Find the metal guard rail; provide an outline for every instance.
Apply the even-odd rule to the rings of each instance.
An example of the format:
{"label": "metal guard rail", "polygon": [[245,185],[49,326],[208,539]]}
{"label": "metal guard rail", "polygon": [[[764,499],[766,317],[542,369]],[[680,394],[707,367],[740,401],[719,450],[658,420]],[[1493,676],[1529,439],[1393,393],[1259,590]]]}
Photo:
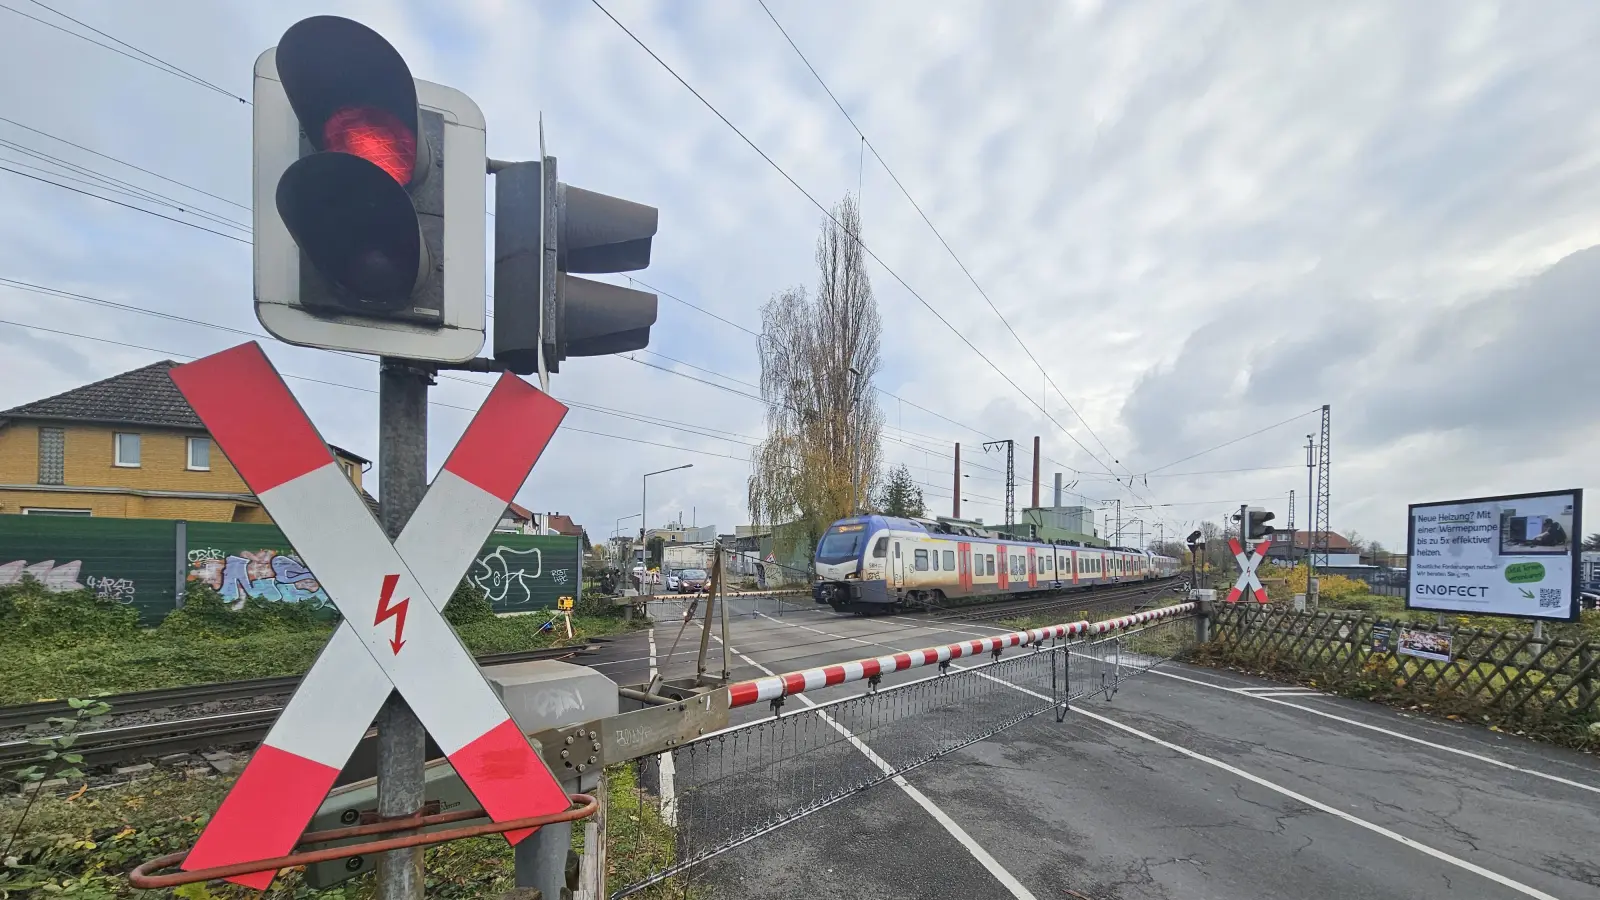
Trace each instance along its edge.
{"label": "metal guard rail", "polygon": [[1038,644],[1048,639],[1102,634],[1198,610],[1198,603],[1189,602],[1092,623],[1084,620],[906,652],[819,667],[737,683],[729,687],[729,708],[736,708],[766,701],[776,701],[793,694],[863,680],[876,684],[882,675],[985,653],[998,653],[1006,647]]}

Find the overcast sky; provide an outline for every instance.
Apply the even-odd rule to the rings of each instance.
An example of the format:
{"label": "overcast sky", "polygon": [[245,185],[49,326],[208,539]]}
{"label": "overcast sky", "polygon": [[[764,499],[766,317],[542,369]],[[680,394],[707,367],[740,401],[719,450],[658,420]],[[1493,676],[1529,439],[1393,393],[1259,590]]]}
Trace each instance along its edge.
{"label": "overcast sky", "polygon": [[[1003,458],[977,449],[986,437],[1017,439],[1018,507],[1028,505],[1031,437],[1042,437],[1046,504],[1055,470],[1092,501],[1123,499],[1123,515],[1178,534],[1247,500],[1285,515],[1291,489],[1306,520],[1304,442],[1332,406],[1332,526],[1403,546],[1407,502],[1584,486],[1593,469],[1600,314],[1600,108],[1589,98],[1600,77],[1600,6],[1570,3],[874,2],[767,0],[771,10],[894,173],[878,162],[756,0],[600,0],[613,14],[813,196],[828,204],[861,187],[866,242],[883,262],[870,269],[884,322],[886,458],[913,466],[935,513],[949,514],[951,444],[973,463],[963,513],[1001,520]],[[792,284],[812,285],[819,210],[588,0],[274,3],[51,0],[50,6],[217,86],[216,91],[0,8],[0,138],[180,199],[183,212],[141,200],[137,205],[241,239],[246,233],[193,212],[249,223],[252,64],[298,18],[333,11],[378,28],[424,78],[466,91],[484,111],[492,157],[535,158],[540,113],[563,180],[661,209],[651,266],[636,277],[755,332],[762,302]],[[745,521],[749,448],[763,433],[761,404],[662,369],[754,394],[759,372],[754,336],[663,296],[649,354],[569,361],[551,383],[558,398],[693,425],[722,439],[575,408],[518,498],[532,510],[568,512],[600,540],[640,507],[640,473],[692,461],[694,469],[651,478],[650,525],[678,515],[728,531]],[[0,276],[255,333],[250,245],[0,171]],[[0,409],[165,358],[212,353],[247,339],[235,333],[0,286],[0,320],[0,347]],[[291,380],[328,440],[376,458],[376,394]],[[371,391],[375,364],[263,341],[282,371]],[[438,466],[485,390],[443,379],[431,393],[430,454]],[[70,185],[57,168],[0,145],[0,165]],[[25,0],[15,9],[130,53],[134,52]],[[40,130],[188,185],[182,188],[18,127]],[[1057,394],[985,300],[974,279],[1044,366]],[[959,265],[894,182],[896,178],[950,244]],[[1210,453],[1202,451],[1306,412],[1310,414]],[[40,331],[39,327],[153,348],[146,350]]]}

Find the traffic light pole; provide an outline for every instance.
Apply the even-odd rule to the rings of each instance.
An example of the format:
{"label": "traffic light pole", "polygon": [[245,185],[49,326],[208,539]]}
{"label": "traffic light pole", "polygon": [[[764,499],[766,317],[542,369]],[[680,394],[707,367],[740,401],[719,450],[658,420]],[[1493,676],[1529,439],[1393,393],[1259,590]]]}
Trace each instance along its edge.
{"label": "traffic light pole", "polygon": [[[428,370],[404,360],[385,358],[381,361],[379,397],[379,463],[382,525],[390,538],[396,539],[427,491],[427,389],[433,378]],[[400,694],[392,693],[379,716],[377,766],[378,814],[385,817],[410,816],[420,810],[425,801],[426,730]],[[424,886],[421,848],[388,851],[380,857],[377,874],[379,900],[423,900]]]}

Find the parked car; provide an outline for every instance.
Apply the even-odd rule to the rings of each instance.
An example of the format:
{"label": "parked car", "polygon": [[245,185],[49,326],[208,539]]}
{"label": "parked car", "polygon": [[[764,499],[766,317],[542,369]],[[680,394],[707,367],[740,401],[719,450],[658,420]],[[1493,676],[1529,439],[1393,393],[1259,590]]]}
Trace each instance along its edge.
{"label": "parked car", "polygon": [[679,579],[679,573],[675,572],[669,572],[665,577],[667,591],[678,591]]}
{"label": "parked car", "polygon": [[680,593],[701,592],[708,586],[709,580],[708,573],[702,569],[685,569],[677,573],[677,585],[676,590]]}

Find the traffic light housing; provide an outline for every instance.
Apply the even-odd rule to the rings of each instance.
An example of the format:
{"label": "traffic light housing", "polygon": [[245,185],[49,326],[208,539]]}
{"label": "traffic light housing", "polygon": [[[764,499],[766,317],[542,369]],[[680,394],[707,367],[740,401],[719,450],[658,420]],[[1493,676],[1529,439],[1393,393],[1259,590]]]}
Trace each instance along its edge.
{"label": "traffic light housing", "polygon": [[494,359],[517,374],[545,374],[559,371],[560,362],[569,358],[620,353],[646,348],[657,313],[656,294],[575,276],[579,274],[619,273],[647,268],[659,216],[656,208],[564,184],[557,179],[556,158],[545,155],[541,162],[508,163],[496,169],[495,292]]}
{"label": "traffic light housing", "polygon": [[297,22],[257,61],[255,87],[256,302],[258,318],[273,335],[294,344],[459,364],[476,356],[484,341],[484,119],[473,101],[456,91],[413,78],[403,58],[380,34],[352,20],[335,16],[316,16]]}
{"label": "traffic light housing", "polygon": [[1252,507],[1247,510],[1246,536],[1251,540],[1261,539],[1270,536],[1275,530],[1272,526],[1265,524],[1275,518],[1275,514],[1264,509]]}

